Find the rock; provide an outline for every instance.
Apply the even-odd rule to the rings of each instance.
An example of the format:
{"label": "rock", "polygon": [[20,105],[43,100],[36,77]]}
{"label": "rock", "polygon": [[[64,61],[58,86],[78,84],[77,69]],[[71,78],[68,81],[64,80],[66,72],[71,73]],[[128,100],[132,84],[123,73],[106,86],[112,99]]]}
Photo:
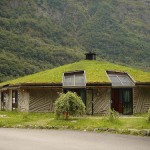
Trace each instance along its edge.
{"label": "rock", "polygon": [[98,128],[98,131],[107,131],[109,129],[107,128]]}
{"label": "rock", "polygon": [[111,128],[107,130],[109,132],[113,132],[117,130]]}
{"label": "rock", "polygon": [[95,132],[99,130],[100,129],[96,128],[94,130]]}
{"label": "rock", "polygon": [[144,136],[147,136],[149,133],[149,131],[144,129],[139,132]]}
{"label": "rock", "polygon": [[147,136],[150,136],[150,130],[147,131]]}
{"label": "rock", "polygon": [[134,129],[128,129],[130,132],[130,134],[135,135],[139,135],[140,134],[140,130]]}

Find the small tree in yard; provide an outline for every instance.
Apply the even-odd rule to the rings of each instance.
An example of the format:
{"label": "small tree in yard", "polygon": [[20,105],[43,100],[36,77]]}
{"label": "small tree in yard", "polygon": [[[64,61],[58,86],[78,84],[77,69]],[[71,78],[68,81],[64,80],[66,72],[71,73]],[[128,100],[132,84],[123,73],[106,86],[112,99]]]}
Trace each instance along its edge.
{"label": "small tree in yard", "polygon": [[62,93],[61,95],[60,93],[60,96],[56,101],[54,105],[55,109],[55,113],[58,119],[59,118],[60,118],[61,115],[63,115],[65,119],[68,119],[69,115],[83,115],[85,112],[85,106],[81,98],[79,96],[78,97],[76,93],[68,92],[66,94]]}

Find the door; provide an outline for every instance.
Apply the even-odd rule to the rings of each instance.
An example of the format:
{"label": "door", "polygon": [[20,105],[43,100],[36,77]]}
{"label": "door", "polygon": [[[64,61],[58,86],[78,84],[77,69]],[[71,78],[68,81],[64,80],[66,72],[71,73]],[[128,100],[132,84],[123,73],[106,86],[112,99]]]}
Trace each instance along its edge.
{"label": "door", "polygon": [[133,98],[132,89],[123,89],[122,92],[123,106],[123,114],[128,115],[133,113]]}
{"label": "door", "polygon": [[128,89],[112,89],[111,100],[112,98],[111,108],[118,112],[126,115],[134,113],[133,112],[133,100],[132,87],[130,90],[130,88]]}
{"label": "door", "polygon": [[112,99],[111,108],[120,113],[123,113],[123,102],[121,96],[120,89],[112,89],[112,93],[111,98]]}

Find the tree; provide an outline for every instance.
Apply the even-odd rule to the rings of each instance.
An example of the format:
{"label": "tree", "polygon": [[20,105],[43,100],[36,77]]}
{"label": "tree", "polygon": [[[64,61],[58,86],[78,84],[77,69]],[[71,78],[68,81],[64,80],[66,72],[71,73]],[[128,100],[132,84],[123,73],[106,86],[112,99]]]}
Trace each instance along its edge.
{"label": "tree", "polygon": [[68,92],[66,94],[62,93],[61,95],[60,93],[60,96],[56,101],[54,105],[55,107],[55,113],[58,119],[62,114],[64,117],[64,119],[68,119],[69,115],[83,115],[85,112],[85,106],[81,98],[79,96],[78,97],[76,93]]}

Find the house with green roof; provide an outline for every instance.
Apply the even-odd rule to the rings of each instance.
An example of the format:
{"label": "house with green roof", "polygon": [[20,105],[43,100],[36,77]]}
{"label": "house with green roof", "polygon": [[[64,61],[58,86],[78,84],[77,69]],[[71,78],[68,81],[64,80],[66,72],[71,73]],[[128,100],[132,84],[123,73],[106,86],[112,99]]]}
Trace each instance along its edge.
{"label": "house with green roof", "polygon": [[54,108],[53,105],[55,101],[59,96],[59,93],[70,91],[75,92],[81,97],[86,106],[86,113],[91,115],[96,114],[102,114],[107,113],[110,108],[114,109],[120,113],[125,115],[130,114],[143,112],[147,112],[150,107],[150,72],[146,72],[128,67],[102,61],[97,61],[95,53],[86,53],[86,60],[84,60],[52,69],[44,71],[16,79],[0,83],[0,100],[1,98],[0,107],[1,110],[8,110],[12,111],[16,109],[19,111],[34,112],[53,112]]}

